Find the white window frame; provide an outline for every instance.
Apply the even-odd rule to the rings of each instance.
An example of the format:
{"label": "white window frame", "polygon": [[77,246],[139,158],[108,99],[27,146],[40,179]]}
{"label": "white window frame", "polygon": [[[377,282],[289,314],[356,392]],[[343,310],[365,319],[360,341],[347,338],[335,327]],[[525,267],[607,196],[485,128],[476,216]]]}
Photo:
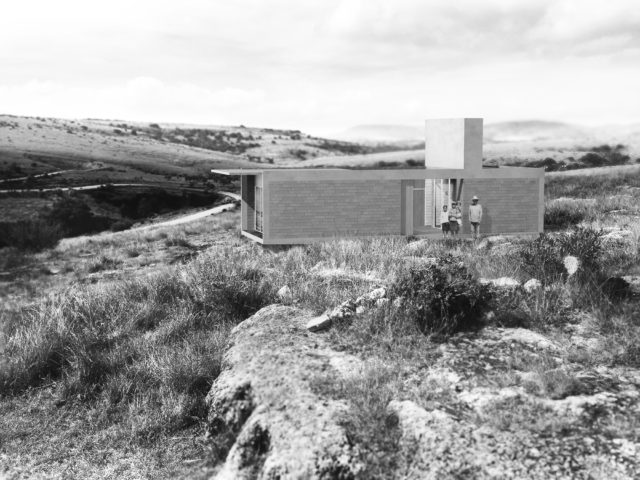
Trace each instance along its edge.
{"label": "white window frame", "polygon": [[263,191],[263,187],[256,182],[254,189],[254,228],[256,232],[263,233],[264,227],[264,214]]}

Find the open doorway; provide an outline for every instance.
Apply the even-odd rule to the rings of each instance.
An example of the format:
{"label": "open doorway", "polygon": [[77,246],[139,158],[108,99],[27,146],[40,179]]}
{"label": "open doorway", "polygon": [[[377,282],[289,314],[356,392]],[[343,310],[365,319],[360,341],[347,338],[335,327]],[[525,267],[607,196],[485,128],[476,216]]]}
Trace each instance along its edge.
{"label": "open doorway", "polygon": [[456,190],[456,179],[434,179],[432,180],[426,180],[426,182],[432,182],[433,200],[432,198],[433,212],[433,221],[432,225],[435,227],[441,227],[441,217],[440,213],[445,204],[450,211],[452,201],[457,199],[455,194]]}
{"label": "open doorway", "polygon": [[242,210],[242,230],[256,237],[261,238],[264,232],[264,205],[263,182],[262,175],[242,175],[242,188],[241,193],[243,209]]}
{"label": "open doorway", "polygon": [[460,198],[462,180],[456,179],[428,179],[417,181],[409,181],[405,186],[403,232],[408,235],[426,235],[440,232],[442,206],[446,205],[450,208],[451,202]]}

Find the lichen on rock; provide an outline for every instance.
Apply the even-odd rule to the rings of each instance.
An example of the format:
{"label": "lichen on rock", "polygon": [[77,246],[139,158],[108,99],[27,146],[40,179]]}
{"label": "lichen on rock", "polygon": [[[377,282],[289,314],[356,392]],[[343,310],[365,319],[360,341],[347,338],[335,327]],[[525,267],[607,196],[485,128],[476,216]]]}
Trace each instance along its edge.
{"label": "lichen on rock", "polygon": [[[232,333],[231,345],[225,356],[223,370],[207,396],[209,434],[212,444],[221,446],[217,450],[220,467],[214,478],[221,479],[287,478],[354,478],[360,468],[354,448],[350,443],[339,421],[348,407],[342,401],[320,397],[314,390],[312,382],[314,372],[334,370],[341,375],[334,365],[346,365],[359,361],[343,353],[333,352],[323,343],[323,339],[307,333],[306,324],[312,316],[310,312],[280,305],[274,305],[264,308],[237,326]],[[339,356],[339,360],[332,359],[332,352]],[[339,472],[341,477],[331,476]]]}

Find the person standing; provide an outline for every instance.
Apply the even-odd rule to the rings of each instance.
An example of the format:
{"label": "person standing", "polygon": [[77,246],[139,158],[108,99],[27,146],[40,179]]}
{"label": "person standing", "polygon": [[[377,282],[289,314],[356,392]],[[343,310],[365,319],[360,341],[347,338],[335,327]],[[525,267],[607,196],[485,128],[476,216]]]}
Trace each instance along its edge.
{"label": "person standing", "polygon": [[471,224],[471,229],[474,239],[477,239],[479,237],[480,229],[480,224],[482,220],[483,211],[482,206],[478,203],[479,199],[475,194],[472,198],[472,203],[469,209],[469,220]]}
{"label": "person standing", "polygon": [[440,221],[443,237],[446,237],[448,233],[450,233],[449,215],[448,208],[448,207],[445,203],[442,208]]}
{"label": "person standing", "polygon": [[454,238],[458,235],[459,231],[460,223],[462,216],[462,214],[458,206],[458,202],[452,202],[452,207],[449,212],[448,218],[450,227],[451,234]]}

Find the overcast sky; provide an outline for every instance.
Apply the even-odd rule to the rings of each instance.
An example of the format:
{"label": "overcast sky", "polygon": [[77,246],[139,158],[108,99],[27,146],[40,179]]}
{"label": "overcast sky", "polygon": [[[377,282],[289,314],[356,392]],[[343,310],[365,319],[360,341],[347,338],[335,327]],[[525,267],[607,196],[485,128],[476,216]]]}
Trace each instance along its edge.
{"label": "overcast sky", "polygon": [[481,116],[489,122],[517,119],[547,119],[589,124],[640,122],[640,6],[637,0],[286,0],[112,0],[100,2],[84,0],[18,0],[4,5],[0,17],[0,113],[80,118],[84,117],[299,128],[312,133],[337,132],[352,125],[378,123],[419,125],[427,117]]}

